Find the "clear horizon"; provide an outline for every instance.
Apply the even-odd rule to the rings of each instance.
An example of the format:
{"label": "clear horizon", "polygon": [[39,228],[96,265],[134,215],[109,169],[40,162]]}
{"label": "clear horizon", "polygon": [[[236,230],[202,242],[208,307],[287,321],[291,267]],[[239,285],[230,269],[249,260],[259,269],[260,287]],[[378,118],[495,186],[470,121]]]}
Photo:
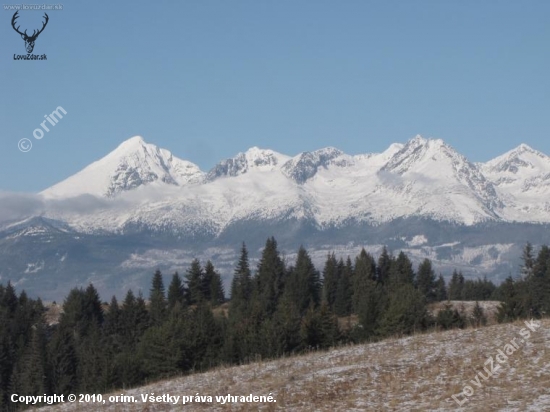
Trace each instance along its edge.
{"label": "clear horizon", "polygon": [[[4,81],[0,98],[0,120],[5,127],[0,137],[0,191],[37,192],[60,182],[108,153],[135,134],[206,170],[223,160],[256,145],[290,155],[332,146],[350,154],[381,152],[392,143],[403,143],[417,135],[442,139],[473,162],[485,162],[524,143],[550,155],[549,77],[550,57],[548,50],[550,3],[539,1],[521,3],[512,1],[414,2],[296,2],[258,3],[253,1],[184,3],[175,2],[116,4],[100,1],[93,4],[63,4],[63,10],[48,10],[49,23],[37,39],[33,54],[47,54],[47,61],[15,61],[13,54],[25,54],[24,42],[10,25],[15,9],[0,8],[0,35],[4,40],[0,68]],[[31,32],[43,24],[44,11],[21,10],[17,23]],[[68,113],[38,140],[32,134],[59,105]],[[18,142],[25,137],[34,145],[27,154],[18,150]]]}

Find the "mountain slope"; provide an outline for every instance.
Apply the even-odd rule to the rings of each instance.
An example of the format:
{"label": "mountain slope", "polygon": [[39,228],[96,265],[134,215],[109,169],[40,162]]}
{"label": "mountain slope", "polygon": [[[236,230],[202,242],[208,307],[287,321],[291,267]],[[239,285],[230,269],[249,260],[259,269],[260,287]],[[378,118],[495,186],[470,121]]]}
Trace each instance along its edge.
{"label": "mountain slope", "polygon": [[[227,367],[153,383],[140,387],[110,394],[133,396],[134,402],[117,403],[108,401],[101,407],[101,411],[139,411],[143,410],[174,411],[183,409],[191,411],[225,411],[230,410],[255,411],[261,408],[269,410],[308,411],[496,411],[546,411],[550,409],[550,398],[548,394],[548,375],[550,371],[550,353],[547,342],[550,338],[550,321],[544,318],[532,332],[521,322],[471,329],[429,333],[397,339],[389,339],[374,343],[343,347],[270,361],[263,361],[240,366]],[[216,403],[216,396],[228,396],[272,395],[276,403]],[[142,402],[141,394],[167,394],[180,396],[178,404],[163,403],[151,404]],[[68,411],[94,410],[94,404],[66,403],[47,407],[43,411]],[[201,396],[212,396],[212,402],[189,402],[184,405],[181,396],[194,397],[197,393]],[[459,395],[467,384],[471,389],[471,396]],[[453,394],[460,403],[466,398],[461,407],[453,400]],[[510,352],[512,341],[519,347]],[[489,378],[486,370],[493,371],[494,375]]]}
{"label": "mountain slope", "polygon": [[201,181],[204,173],[194,164],[175,157],[168,151],[147,143],[139,135],[127,140],[106,156],[88,166],[81,171],[61,182],[41,192],[46,198],[55,198],[72,197],[84,194],[88,194],[100,197],[112,197],[122,192],[131,190],[155,182],[161,184],[178,186]]}
{"label": "mountain slope", "polygon": [[501,213],[502,218],[512,221],[525,221],[526,217],[532,222],[548,222],[550,215],[550,157],[523,144],[516,148],[494,159],[480,165],[480,169],[487,178],[492,181],[502,199],[506,204]]}

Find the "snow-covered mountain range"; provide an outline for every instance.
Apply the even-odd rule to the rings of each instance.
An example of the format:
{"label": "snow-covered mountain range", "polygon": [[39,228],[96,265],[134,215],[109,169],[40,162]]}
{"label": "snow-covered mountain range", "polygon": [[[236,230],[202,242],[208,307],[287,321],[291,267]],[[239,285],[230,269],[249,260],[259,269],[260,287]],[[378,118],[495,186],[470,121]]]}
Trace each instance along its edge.
{"label": "snow-covered mountain range", "polygon": [[291,261],[299,245],[306,246],[320,270],[328,252],[334,251],[341,256],[355,255],[363,246],[375,256],[385,244],[394,252],[404,250],[417,262],[426,257],[431,259],[438,271],[448,276],[455,267],[470,276],[488,276],[498,281],[517,273],[522,246],[528,241],[536,244],[550,244],[550,158],[524,144],[486,163],[473,163],[441,140],[417,136],[404,144],[395,143],[382,153],[350,155],[331,147],[291,156],[255,147],[220,162],[209,171],[202,171],[198,166],[136,136],[120,144],[114,151],[63,181],[23,201],[36,207],[17,208],[12,205],[13,219],[2,215],[2,201],[0,197],[0,282],[11,279],[29,291],[45,298],[59,298],[76,284],[94,283],[103,294],[123,294],[128,287],[147,289],[151,273],[158,267],[165,272],[184,271],[192,258],[211,259],[222,272],[228,286],[241,241],[246,241],[253,259],[257,257],[266,238],[274,234],[287,260]]}
{"label": "snow-covered mountain range", "polygon": [[86,194],[126,202],[125,210],[108,208],[96,210],[88,216],[52,211],[45,216],[63,220],[71,226],[87,232],[101,230],[121,232],[128,226],[143,225],[153,229],[176,231],[199,225],[219,235],[229,224],[245,219],[309,219],[320,228],[337,226],[342,222],[352,220],[374,224],[415,216],[470,225],[486,221],[550,222],[550,157],[523,145],[487,163],[474,164],[441,140],[427,139],[417,136],[404,144],[393,144],[383,153],[350,156],[335,148],[327,148],[298,154],[294,157],[255,147],[230,159],[223,160],[208,172],[201,171],[198,166],[144,141],[141,137],[134,137],[124,142],[112,152],[69,178],[41,192],[46,199],[64,199]]}

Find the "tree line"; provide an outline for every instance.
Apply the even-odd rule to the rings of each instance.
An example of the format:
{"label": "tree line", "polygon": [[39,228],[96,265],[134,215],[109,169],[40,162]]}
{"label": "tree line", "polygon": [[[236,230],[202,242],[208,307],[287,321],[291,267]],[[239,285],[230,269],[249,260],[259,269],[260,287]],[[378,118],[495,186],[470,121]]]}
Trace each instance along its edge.
{"label": "tree line", "polygon": [[[16,410],[19,405],[10,403],[9,396],[14,393],[29,395],[82,393],[102,393],[184,373],[204,370],[220,364],[238,364],[261,358],[273,358],[314,349],[322,349],[344,343],[371,341],[433,328],[464,327],[467,322],[463,315],[448,307],[435,317],[431,316],[427,304],[448,300],[484,300],[502,296],[504,300],[510,292],[508,281],[498,288],[488,280],[465,280],[461,273],[454,272],[448,286],[442,275],[436,276],[429,259],[424,259],[415,271],[409,257],[403,252],[394,257],[385,247],[377,259],[363,249],[355,258],[339,259],[332,253],[328,255],[321,273],[316,269],[307,250],[301,246],[295,260],[289,264],[281,256],[275,238],[267,240],[255,271],[251,269],[246,245],[242,245],[231,284],[230,300],[226,300],[221,277],[210,260],[203,265],[195,258],[182,278],[177,272],[172,275],[167,290],[160,270],[154,273],[147,302],[142,294],[129,290],[120,304],[114,295],[109,303],[102,303],[94,286],[72,289],[65,299],[58,323],[50,325],[45,320],[45,309],[40,299],[30,299],[23,290],[18,297],[12,283],[0,287],[0,410]],[[550,284],[548,270],[539,281],[540,266],[533,260],[531,277],[538,280],[536,286]],[[505,301],[505,311],[516,314],[517,302]],[[529,300],[531,314],[536,302],[550,303],[550,299]],[[539,315],[547,308],[541,303]],[[512,281],[514,290],[519,282]]]}

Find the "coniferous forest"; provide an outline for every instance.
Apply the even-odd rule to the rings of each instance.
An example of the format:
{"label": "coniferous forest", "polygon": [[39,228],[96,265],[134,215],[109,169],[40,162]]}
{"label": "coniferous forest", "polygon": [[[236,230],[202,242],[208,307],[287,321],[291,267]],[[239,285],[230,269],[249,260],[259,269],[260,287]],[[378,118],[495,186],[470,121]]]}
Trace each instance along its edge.
{"label": "coniferous forest", "polygon": [[323,349],[340,344],[364,342],[431,329],[445,329],[484,324],[485,314],[477,303],[472,317],[468,318],[448,306],[433,317],[426,306],[433,302],[451,300],[500,300],[498,321],[511,321],[521,317],[540,317],[550,312],[550,249],[544,245],[536,256],[530,243],[525,246],[521,271],[517,279],[509,278],[498,287],[488,280],[465,280],[461,273],[453,272],[448,286],[442,275],[436,275],[429,260],[425,260],[415,269],[405,253],[392,256],[385,248],[376,259],[363,249],[356,258],[339,259],[333,254],[328,255],[321,273],[314,266],[306,249],[300,247],[295,262],[284,262],[274,238],[268,238],[256,269],[251,268],[246,247],[242,245],[231,285],[230,300],[226,300],[220,275],[210,261],[203,264],[195,259],[182,277],[177,272],[166,279],[159,270],[154,273],[147,296],[129,290],[121,303],[114,297],[104,304],[93,285],[72,289],[63,302],[63,310],[58,322],[47,324],[45,316],[45,308],[40,299],[30,299],[23,290],[18,295],[12,284],[0,285],[0,411],[10,411],[22,407],[9,401],[10,394],[32,395],[82,393],[103,393],[120,388],[127,388],[163,378],[207,369],[219,365],[239,364],[259,359],[273,358],[315,349]]}

